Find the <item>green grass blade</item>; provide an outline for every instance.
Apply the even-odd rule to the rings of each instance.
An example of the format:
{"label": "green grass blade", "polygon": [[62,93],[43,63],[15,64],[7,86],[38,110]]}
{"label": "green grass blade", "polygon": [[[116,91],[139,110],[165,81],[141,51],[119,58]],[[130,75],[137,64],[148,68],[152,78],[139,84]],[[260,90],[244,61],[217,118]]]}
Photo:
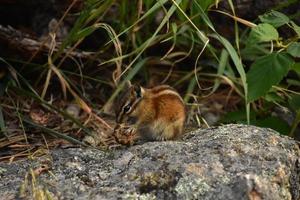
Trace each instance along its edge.
{"label": "green grass blade", "polygon": [[194,76],[190,81],[187,89],[186,94],[184,97],[184,102],[187,103],[189,102],[187,101],[189,101],[191,97],[190,94],[192,94],[196,85],[196,79]]}
{"label": "green grass blade", "polygon": [[115,40],[115,39],[119,37],[130,30],[132,28],[138,24],[140,22],[146,18],[151,14],[157,10],[163,5],[167,2],[169,1],[167,0],[160,0],[153,6],[140,18],[127,28],[121,32],[116,36],[116,38],[112,38],[111,40],[106,43],[106,45]]}
{"label": "green grass blade", "polygon": [[77,144],[84,146],[88,146],[88,145],[74,138],[69,136],[56,131],[48,128],[46,127],[35,123],[30,120],[23,117],[23,122],[24,122],[32,126],[42,130],[43,131],[48,134],[52,136],[64,139],[72,143]]}
{"label": "green grass blade", "polygon": [[239,74],[240,75],[244,91],[244,95],[246,107],[247,117],[247,122],[250,123],[250,107],[247,109],[249,103],[247,98],[248,96],[248,88],[246,78],[246,74],[241,61],[240,57],[239,57],[237,52],[228,40],[221,36],[216,34],[215,34],[211,36],[217,39],[221,42],[228,52]]}
{"label": "green grass blade", "polygon": [[127,75],[124,79],[119,85],[115,91],[107,101],[106,103],[101,110],[102,111],[113,101],[118,94],[123,88],[126,82],[127,81],[132,79],[145,64],[148,60],[148,58],[144,58],[146,59],[143,59],[139,62],[129,71]]}
{"label": "green grass blade", "polygon": [[69,114],[61,110],[50,104],[41,98],[33,94],[32,93],[17,87],[11,86],[11,89],[15,91],[17,94],[32,98],[33,99],[39,103],[45,106],[47,109],[58,112],[60,114],[64,117],[70,120],[74,123],[86,133],[90,135],[92,135],[91,131],[81,124],[81,122]]}
{"label": "green grass blade", "polygon": [[199,37],[202,41],[204,44],[208,43],[209,39],[206,37],[207,36],[203,34],[202,31],[199,30],[199,29],[186,14],[181,8],[179,5],[181,1],[178,1],[172,0],[173,3],[181,13],[181,14],[185,15],[184,16],[190,23],[195,29],[196,30]]}
{"label": "green grass blade", "polygon": [[2,110],[2,106],[0,104],[0,133],[4,135],[4,136],[8,138],[8,136],[6,130],[5,123]]}
{"label": "green grass blade", "polygon": [[[221,53],[220,60],[218,68],[217,75],[222,75],[224,73],[226,65],[228,61],[228,53],[227,51],[223,49]],[[215,81],[212,91],[209,93],[211,94],[215,92],[218,88],[220,85],[220,79],[217,78]]]}

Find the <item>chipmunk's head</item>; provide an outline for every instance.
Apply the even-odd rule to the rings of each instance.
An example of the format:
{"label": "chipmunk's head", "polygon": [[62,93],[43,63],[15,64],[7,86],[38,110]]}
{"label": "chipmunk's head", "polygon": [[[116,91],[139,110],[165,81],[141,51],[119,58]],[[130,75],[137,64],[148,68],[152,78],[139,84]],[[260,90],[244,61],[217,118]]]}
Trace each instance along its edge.
{"label": "chipmunk's head", "polygon": [[115,101],[114,106],[115,110],[116,122],[119,123],[126,122],[130,116],[131,116],[139,102],[140,102],[143,96],[144,90],[141,86],[137,85],[132,85],[129,80],[128,82],[127,80],[123,89],[118,96]]}

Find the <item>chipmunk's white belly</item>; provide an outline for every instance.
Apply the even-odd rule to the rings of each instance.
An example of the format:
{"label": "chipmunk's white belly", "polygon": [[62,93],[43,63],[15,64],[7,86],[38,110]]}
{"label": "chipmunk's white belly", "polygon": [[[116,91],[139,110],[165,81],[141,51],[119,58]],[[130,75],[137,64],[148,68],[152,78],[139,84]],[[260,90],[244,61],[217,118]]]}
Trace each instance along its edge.
{"label": "chipmunk's white belly", "polygon": [[166,124],[166,122],[162,120],[156,120],[155,122],[148,124],[145,126],[142,125],[138,128],[141,135],[144,139],[149,140],[161,140],[159,141],[165,140],[172,139],[174,135],[173,131],[172,130],[172,123]]}

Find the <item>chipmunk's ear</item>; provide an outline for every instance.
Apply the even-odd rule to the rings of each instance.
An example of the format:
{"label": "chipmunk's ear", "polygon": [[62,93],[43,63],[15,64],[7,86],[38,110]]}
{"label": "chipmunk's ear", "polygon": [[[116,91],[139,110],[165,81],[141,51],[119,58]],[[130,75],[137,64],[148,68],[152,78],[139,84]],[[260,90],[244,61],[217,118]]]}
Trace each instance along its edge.
{"label": "chipmunk's ear", "polygon": [[135,95],[138,97],[136,98],[141,98],[143,94],[143,88],[139,85],[134,85],[134,87]]}

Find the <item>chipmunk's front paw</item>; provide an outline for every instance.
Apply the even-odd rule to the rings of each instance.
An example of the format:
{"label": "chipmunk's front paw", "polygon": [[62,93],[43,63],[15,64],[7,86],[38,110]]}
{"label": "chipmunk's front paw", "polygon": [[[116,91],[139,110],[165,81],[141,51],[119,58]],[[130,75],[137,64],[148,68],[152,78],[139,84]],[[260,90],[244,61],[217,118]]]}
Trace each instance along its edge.
{"label": "chipmunk's front paw", "polygon": [[137,129],[135,127],[122,124],[117,124],[114,130],[114,136],[117,142],[120,144],[129,146],[134,144],[137,140],[138,138]]}

